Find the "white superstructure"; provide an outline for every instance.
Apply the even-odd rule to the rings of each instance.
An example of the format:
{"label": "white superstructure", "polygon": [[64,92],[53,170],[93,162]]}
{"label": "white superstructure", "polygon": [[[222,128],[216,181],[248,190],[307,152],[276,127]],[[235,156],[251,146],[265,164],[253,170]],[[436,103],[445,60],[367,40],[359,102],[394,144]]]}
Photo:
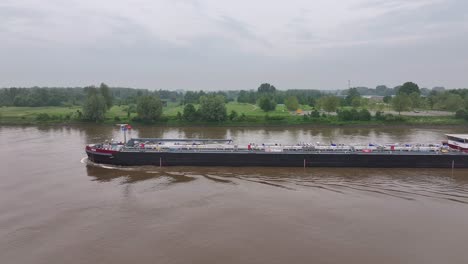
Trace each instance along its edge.
{"label": "white superstructure", "polygon": [[446,134],[448,140],[448,144],[451,148],[460,150],[464,151],[468,151],[468,134]]}

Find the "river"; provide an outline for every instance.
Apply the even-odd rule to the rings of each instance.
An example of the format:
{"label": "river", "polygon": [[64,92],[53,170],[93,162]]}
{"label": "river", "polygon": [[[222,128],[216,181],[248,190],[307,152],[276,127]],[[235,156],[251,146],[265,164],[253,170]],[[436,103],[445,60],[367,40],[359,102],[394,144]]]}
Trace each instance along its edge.
{"label": "river", "polygon": [[[2,264],[101,263],[349,263],[468,263],[468,170],[432,169],[299,168],[145,167],[117,168],[89,164],[85,159],[84,144],[111,139],[122,139],[119,130],[112,126],[83,125],[79,126],[0,126],[0,259]],[[341,142],[345,143],[440,142],[446,133],[467,133],[464,128],[316,128],[304,127],[282,128],[251,128],[197,127],[175,128],[146,127],[133,129],[132,137],[174,137],[231,138],[240,144],[256,143]]]}

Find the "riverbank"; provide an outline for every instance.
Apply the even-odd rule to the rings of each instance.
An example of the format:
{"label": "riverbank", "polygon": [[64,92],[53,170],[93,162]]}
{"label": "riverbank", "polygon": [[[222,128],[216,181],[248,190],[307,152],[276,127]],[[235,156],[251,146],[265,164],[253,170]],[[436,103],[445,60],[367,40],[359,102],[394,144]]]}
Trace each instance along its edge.
{"label": "riverbank", "polygon": [[[124,106],[114,106],[107,112],[103,124],[113,125],[117,123],[128,123],[138,125],[181,126],[230,126],[249,127],[272,126],[299,126],[308,125],[329,127],[340,126],[365,127],[382,126],[409,126],[422,127],[445,126],[468,126],[468,121],[445,115],[431,116],[403,116],[394,115],[395,118],[388,120],[377,119],[373,117],[368,121],[348,121],[340,120],[336,115],[330,115],[318,117],[314,117],[292,114],[281,107],[275,111],[266,114],[258,109],[251,105],[228,104],[228,112],[234,110],[240,115],[244,114],[243,118],[235,120],[229,120],[222,122],[186,121],[177,117],[177,112],[180,112],[180,106],[170,107],[164,109],[162,120],[150,124],[134,121],[135,113],[127,113]],[[72,107],[4,107],[0,108],[0,125],[29,125],[52,124],[60,125],[81,124],[91,123],[80,120],[81,107],[77,106]]]}

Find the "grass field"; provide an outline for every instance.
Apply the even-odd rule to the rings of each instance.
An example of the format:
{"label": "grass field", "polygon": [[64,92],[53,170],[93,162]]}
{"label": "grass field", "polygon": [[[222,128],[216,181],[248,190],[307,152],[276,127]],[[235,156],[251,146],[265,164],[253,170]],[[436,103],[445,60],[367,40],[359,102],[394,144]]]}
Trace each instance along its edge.
{"label": "grass field", "polygon": [[13,124],[33,123],[36,122],[36,119],[39,114],[46,114],[52,117],[56,120],[63,120],[68,116],[72,117],[76,112],[77,110],[81,110],[81,107],[77,106],[71,107],[0,107],[0,123]]}
{"label": "grass field", "polygon": [[[386,122],[374,120],[368,121],[341,121],[335,116],[330,116],[313,119],[307,119],[289,112],[284,105],[277,105],[277,110],[266,113],[257,106],[252,104],[232,102],[226,104],[228,114],[233,110],[240,115],[244,114],[247,118],[243,121],[228,121],[221,123],[198,122],[195,124],[218,125],[240,125],[244,126],[255,125],[292,125],[309,124],[332,125],[390,125],[394,124],[413,125],[468,125],[467,121],[461,119],[457,119],[453,116],[405,116],[403,121],[393,122]],[[81,122],[77,117],[77,111],[82,109],[78,106],[71,107],[0,107],[0,124],[24,124],[47,123],[74,123]],[[169,125],[190,125],[194,124],[176,118],[178,112],[183,113],[183,106],[171,102],[168,106],[163,108],[163,115],[165,119],[162,123]],[[130,117],[127,116],[127,106],[113,106],[106,114],[105,123],[113,124],[117,122],[125,122],[132,123],[132,118],[136,116],[136,113],[131,113]],[[47,114],[50,118],[46,121],[38,120],[39,114]],[[308,106],[300,109],[311,110]]]}
{"label": "grass field", "polygon": [[[228,102],[226,106],[228,114],[233,110],[237,112],[239,115],[244,114],[247,116],[265,116],[265,112],[261,110],[258,106],[252,104],[232,102]],[[167,108],[165,106],[163,115],[169,117],[173,117],[177,116],[177,112],[183,113],[183,106],[176,104],[169,104]],[[270,115],[278,115],[289,116],[290,114],[286,109],[284,105],[277,105],[276,111],[269,112]],[[194,106],[197,108],[200,106],[196,105]]]}
{"label": "grass field", "polygon": [[72,113],[76,111],[81,109],[81,107],[77,106],[73,106],[75,107],[1,107],[0,109],[0,113],[1,113],[3,117],[31,117],[35,116],[39,113],[46,113],[50,115],[63,115],[67,113]]}

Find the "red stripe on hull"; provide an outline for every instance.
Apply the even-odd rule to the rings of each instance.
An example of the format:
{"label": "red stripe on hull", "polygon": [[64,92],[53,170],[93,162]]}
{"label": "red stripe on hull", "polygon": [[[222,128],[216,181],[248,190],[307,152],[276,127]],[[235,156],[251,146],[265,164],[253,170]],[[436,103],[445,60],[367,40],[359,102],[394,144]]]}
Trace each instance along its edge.
{"label": "red stripe on hull", "polygon": [[118,152],[119,151],[105,149],[95,148],[88,146],[86,146],[86,150],[93,152],[109,154],[113,154]]}
{"label": "red stripe on hull", "polygon": [[462,148],[462,147],[451,144],[448,144],[449,147],[453,149],[460,150],[460,151],[468,153],[468,149],[466,148]]}

